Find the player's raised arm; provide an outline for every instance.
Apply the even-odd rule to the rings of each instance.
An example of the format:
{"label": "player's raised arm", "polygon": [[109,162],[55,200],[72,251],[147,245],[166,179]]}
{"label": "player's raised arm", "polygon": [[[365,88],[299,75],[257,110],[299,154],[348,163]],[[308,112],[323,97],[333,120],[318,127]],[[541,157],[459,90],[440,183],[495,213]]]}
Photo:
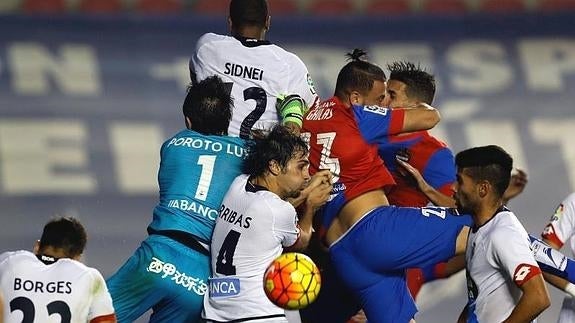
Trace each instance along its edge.
{"label": "player's raised arm", "polygon": [[427,104],[423,103],[419,103],[417,107],[413,108],[409,108],[405,109],[404,123],[403,124],[402,132],[410,132],[422,130],[427,130],[433,128],[440,120],[440,114],[438,110],[431,106]]}

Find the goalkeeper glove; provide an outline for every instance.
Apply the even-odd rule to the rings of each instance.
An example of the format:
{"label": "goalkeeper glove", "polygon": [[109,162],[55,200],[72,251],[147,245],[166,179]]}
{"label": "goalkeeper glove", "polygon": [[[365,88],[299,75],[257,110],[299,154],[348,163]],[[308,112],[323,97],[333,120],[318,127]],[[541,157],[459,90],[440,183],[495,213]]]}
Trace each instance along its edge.
{"label": "goalkeeper glove", "polygon": [[303,116],[308,108],[304,100],[297,94],[287,95],[279,95],[276,104],[276,108],[281,118],[284,125],[288,122],[292,122],[296,124],[300,127],[302,126]]}

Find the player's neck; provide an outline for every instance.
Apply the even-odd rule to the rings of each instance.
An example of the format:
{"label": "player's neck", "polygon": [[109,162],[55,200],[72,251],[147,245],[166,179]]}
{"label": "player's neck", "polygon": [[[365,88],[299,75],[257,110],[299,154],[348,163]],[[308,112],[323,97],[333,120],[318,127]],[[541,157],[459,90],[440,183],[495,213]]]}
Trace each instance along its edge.
{"label": "player's neck", "polygon": [[504,208],[503,203],[500,201],[486,205],[480,206],[473,216],[474,220],[475,228],[480,227],[492,219],[498,213]]}
{"label": "player's neck", "polygon": [[256,186],[258,186],[262,187],[271,192],[277,195],[281,198],[283,199],[285,198],[281,195],[279,191],[278,186],[275,181],[271,178],[266,176],[257,176],[259,177],[254,177],[250,179],[250,183]]}
{"label": "player's neck", "polygon": [[38,250],[37,255],[43,255],[57,259],[66,258],[71,258],[64,251],[64,249],[60,248],[55,248],[51,246],[47,246],[42,249],[43,250]]}
{"label": "player's neck", "polygon": [[265,40],[265,30],[259,27],[244,27],[239,30],[235,30],[231,32],[234,37],[239,37],[243,38],[261,40]]}

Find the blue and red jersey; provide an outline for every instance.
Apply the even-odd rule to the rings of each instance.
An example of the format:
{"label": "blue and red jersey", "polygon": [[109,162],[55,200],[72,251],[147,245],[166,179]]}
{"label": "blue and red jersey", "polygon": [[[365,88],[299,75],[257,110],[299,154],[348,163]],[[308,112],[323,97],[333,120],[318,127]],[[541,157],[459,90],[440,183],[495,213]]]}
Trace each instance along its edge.
{"label": "blue and red jersey", "polygon": [[334,186],[330,200],[322,210],[322,228],[327,229],[338,214],[342,207],[349,201],[366,192],[379,189],[386,189],[395,183],[378,152],[378,147],[389,140],[389,136],[400,132],[403,126],[404,116],[404,110],[394,110],[377,106],[356,106],[346,107],[337,97],[333,97],[310,111],[305,116],[302,129],[302,136],[308,140],[310,145],[310,174],[322,169],[330,169],[334,177]]}
{"label": "blue and red jersey", "polygon": [[396,162],[396,156],[407,162],[419,171],[428,184],[445,195],[449,196],[453,196],[452,185],[455,180],[456,171],[453,153],[445,144],[432,136],[426,131],[420,131],[400,136],[391,136],[387,141],[380,144],[378,148],[380,154],[389,170],[392,174],[397,185],[391,188],[387,193],[388,201],[393,205],[413,207],[422,207],[428,205],[429,199],[418,189],[417,185],[411,176],[405,174],[401,166]]}

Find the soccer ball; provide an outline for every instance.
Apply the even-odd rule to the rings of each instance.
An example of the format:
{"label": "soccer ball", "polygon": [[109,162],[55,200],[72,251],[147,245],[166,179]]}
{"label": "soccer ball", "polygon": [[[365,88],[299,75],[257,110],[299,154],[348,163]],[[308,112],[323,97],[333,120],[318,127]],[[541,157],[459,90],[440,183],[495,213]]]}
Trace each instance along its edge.
{"label": "soccer ball", "polygon": [[321,278],[318,268],[312,260],[307,256],[300,253],[291,252],[285,253],[274,259],[265,272],[264,277],[264,290],[268,298],[277,306],[287,309],[292,310],[304,308],[315,300],[319,293],[321,285]]}

